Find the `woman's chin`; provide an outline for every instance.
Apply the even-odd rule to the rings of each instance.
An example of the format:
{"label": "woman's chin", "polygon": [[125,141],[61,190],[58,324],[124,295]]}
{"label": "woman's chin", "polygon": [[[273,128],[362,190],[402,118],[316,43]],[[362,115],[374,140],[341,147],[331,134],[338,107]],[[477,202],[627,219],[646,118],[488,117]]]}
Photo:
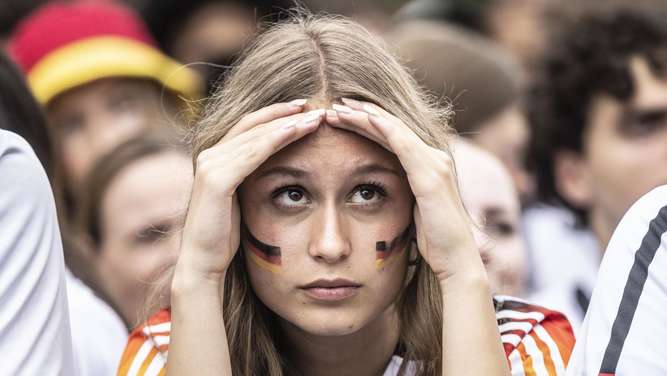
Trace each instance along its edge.
{"label": "woman's chin", "polygon": [[289,319],[289,325],[311,335],[318,336],[343,336],[353,334],[361,329],[365,324],[365,320],[361,320],[357,315],[346,315],[339,312],[332,312],[328,314],[323,313],[300,315],[298,317]]}

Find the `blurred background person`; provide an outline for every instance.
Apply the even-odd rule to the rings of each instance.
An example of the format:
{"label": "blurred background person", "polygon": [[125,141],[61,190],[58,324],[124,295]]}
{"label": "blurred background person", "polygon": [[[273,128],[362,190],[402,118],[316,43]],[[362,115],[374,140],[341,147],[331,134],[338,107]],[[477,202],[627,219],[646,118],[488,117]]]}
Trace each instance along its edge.
{"label": "blurred background person", "polygon": [[289,0],[194,0],[190,1],[174,0],[148,0],[140,7],[151,33],[156,37],[159,46],[171,56],[200,72],[205,79],[208,93],[212,93],[215,84],[231,65],[239,53],[252,39],[258,31],[258,27],[261,23],[278,21],[282,14],[294,3]]}
{"label": "blurred background person", "polygon": [[591,301],[566,373],[571,376],[602,375],[667,375],[667,349],[664,345],[664,340],[667,336],[667,326],[664,322],[664,313],[667,308],[667,236],[667,186],[660,186],[643,195],[625,214],[614,231],[605,251]]}
{"label": "blurred background person", "polygon": [[625,212],[640,196],[659,185],[667,183],[667,80],[664,75],[667,64],[667,22],[660,16],[665,4],[608,1],[603,4],[595,2],[554,21],[555,29],[547,47],[530,95],[529,108],[532,135],[529,156],[530,168],[535,173],[540,201],[554,206],[538,206],[528,210],[524,218],[533,276],[533,300],[565,312],[571,318],[576,331],[587,308],[600,259],[614,229]]}
{"label": "blurred background person", "polygon": [[[160,134],[145,134],[123,143],[101,158],[95,165],[85,184],[81,209],[77,220],[78,226],[92,251],[94,265],[101,279],[102,284],[119,310],[129,329],[137,326],[146,316],[146,295],[152,283],[161,273],[165,267],[175,264],[180,243],[180,232],[189,198],[193,174],[191,161],[184,148]],[[168,302],[161,302],[167,307]]]}
{"label": "blurred background person", "polygon": [[[33,160],[35,155],[21,139],[3,134],[2,166],[0,176],[0,223],[3,229],[0,245],[1,258],[0,289],[3,317],[15,315],[19,321],[9,320],[6,327],[0,328],[0,338],[8,340],[7,361],[17,361],[3,366],[9,373],[46,374],[52,372],[62,374],[77,374],[72,367],[76,367],[81,375],[110,375],[114,373],[126,340],[127,330],[113,310],[88,287],[62,266],[63,246],[53,201],[59,202],[59,190],[48,190],[48,182]],[[50,179],[59,171],[59,160],[54,157],[45,115],[29,90],[20,72],[4,53],[0,52],[0,92],[12,94],[0,96],[0,128],[8,129],[24,137],[34,148]],[[67,264],[76,264],[80,261],[75,244],[63,236]],[[68,347],[73,348],[74,364],[67,358],[72,356]],[[18,352],[22,345],[26,349],[22,355]],[[67,336],[59,331],[67,330]]]}
{"label": "blurred background person", "polygon": [[[64,261],[54,198],[45,169],[49,170],[48,158],[50,151],[44,116],[28,90],[21,75],[5,55],[0,51],[0,120],[0,227],[3,231],[0,240],[0,350],[3,354],[2,372],[7,374],[78,375],[73,349]],[[30,140],[35,146],[39,158],[25,139]]]}
{"label": "blurred background person", "polygon": [[177,96],[190,99],[198,97],[201,89],[199,76],[161,53],[140,18],[129,9],[110,1],[80,1],[66,2],[54,1],[41,7],[20,22],[9,40],[8,49],[26,76],[34,95],[46,110],[58,156],[62,161],[65,191],[74,200],[87,172],[98,157],[123,141],[147,129],[163,127],[177,121],[181,103]]}
{"label": "blurred background person", "polygon": [[545,44],[544,22],[550,18],[558,2],[550,0],[411,0],[397,12],[396,17],[398,21],[416,20],[428,20],[453,24],[493,40],[512,52],[526,69],[530,71],[541,54]]}
{"label": "blurred background person", "polygon": [[459,134],[488,150],[502,160],[510,172],[521,197],[525,203],[532,197],[534,184],[526,169],[524,160],[529,136],[529,130],[522,106],[523,74],[520,66],[509,53],[499,46],[484,38],[457,27],[443,23],[422,21],[410,21],[398,25],[387,37],[421,84],[439,99],[452,102],[455,112],[452,124]]}
{"label": "blurred background person", "polygon": [[521,210],[518,195],[510,174],[500,160],[485,150],[460,137],[453,143],[452,147],[462,199],[475,224],[473,231],[486,269],[493,294],[524,297],[526,290],[526,273],[525,248],[520,226]]}

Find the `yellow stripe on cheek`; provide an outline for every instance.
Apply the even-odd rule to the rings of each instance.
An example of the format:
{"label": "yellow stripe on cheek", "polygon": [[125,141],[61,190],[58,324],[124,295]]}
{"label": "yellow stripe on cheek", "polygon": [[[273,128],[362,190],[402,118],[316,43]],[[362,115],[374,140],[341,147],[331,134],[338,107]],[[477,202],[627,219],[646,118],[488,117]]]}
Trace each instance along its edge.
{"label": "yellow stripe on cheek", "polygon": [[273,273],[278,273],[281,271],[281,267],[278,265],[269,262],[260,257],[251,251],[247,251],[247,254],[254,263],[261,268]]}

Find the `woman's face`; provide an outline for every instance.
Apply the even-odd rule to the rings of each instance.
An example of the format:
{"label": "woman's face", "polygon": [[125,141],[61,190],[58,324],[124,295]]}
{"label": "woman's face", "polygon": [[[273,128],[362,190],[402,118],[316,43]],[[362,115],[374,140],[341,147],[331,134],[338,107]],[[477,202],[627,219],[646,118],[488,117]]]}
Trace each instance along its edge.
{"label": "woman's face", "polygon": [[190,160],[184,153],[169,151],[143,158],[134,162],[122,169],[109,185],[101,203],[100,213],[102,240],[97,253],[96,265],[105,287],[118,306],[126,322],[135,324],[144,305],[147,291],[159,272],[176,261],[179,244],[179,229],[182,223],[188,200],[192,181],[192,170]]}
{"label": "woman's face", "polygon": [[517,296],[522,296],[525,282],[525,252],[524,243],[520,230],[520,207],[516,189],[505,166],[493,155],[471,143],[460,139],[454,146],[454,155],[463,202],[477,226],[473,231],[481,253],[493,292],[499,294]]}
{"label": "woman's face", "polygon": [[242,235],[242,248],[253,289],[260,300],[290,326],[315,335],[344,335],[358,331],[391,307],[405,281],[411,233],[405,231],[411,229],[413,198],[403,169],[395,156],[374,142],[350,132],[323,125],[316,132],[285,148],[268,160],[246,179],[239,190],[243,222],[247,230]]}

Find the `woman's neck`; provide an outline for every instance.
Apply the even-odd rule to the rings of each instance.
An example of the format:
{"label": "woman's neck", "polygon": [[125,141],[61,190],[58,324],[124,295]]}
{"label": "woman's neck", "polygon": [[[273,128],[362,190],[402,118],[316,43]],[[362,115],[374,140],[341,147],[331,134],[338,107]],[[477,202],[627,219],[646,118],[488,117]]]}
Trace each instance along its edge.
{"label": "woman's neck", "polygon": [[357,332],[341,336],[318,336],[310,334],[289,323],[282,321],[285,345],[288,351],[284,354],[290,358],[290,363],[298,370],[299,374],[308,376],[347,375],[373,376],[382,375],[397,345],[399,336],[398,318],[394,308],[390,307],[376,318]]}

